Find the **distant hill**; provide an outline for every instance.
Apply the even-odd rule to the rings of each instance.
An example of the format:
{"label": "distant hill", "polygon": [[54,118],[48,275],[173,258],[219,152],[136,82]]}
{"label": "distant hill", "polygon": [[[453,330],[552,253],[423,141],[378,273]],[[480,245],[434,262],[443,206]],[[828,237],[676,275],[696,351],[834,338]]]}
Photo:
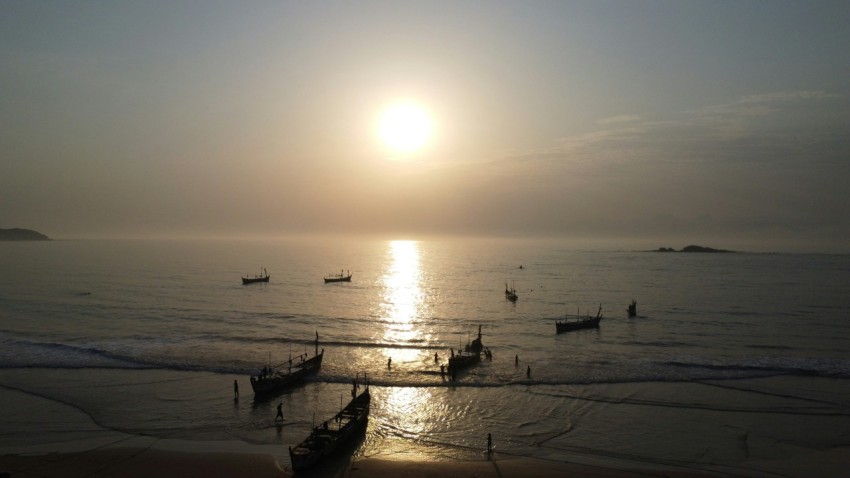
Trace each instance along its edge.
{"label": "distant hill", "polygon": [[688,245],[680,251],[670,248],[662,247],[653,252],[690,252],[713,253],[722,253],[735,252],[733,251],[718,249],[695,245]]}
{"label": "distant hill", "polygon": [[0,241],[47,241],[51,240],[49,237],[36,231],[25,229],[14,228],[10,229],[0,229]]}

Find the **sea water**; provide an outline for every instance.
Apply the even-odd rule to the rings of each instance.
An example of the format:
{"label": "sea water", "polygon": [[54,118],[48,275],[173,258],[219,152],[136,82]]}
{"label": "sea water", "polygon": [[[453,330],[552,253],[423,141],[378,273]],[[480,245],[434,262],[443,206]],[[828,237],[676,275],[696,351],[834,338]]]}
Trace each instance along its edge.
{"label": "sea water", "polygon": [[[575,462],[682,467],[740,474],[782,472],[779,459],[850,444],[850,256],[814,254],[696,253],[578,250],[554,240],[458,239],[399,241],[352,238],[262,240],[104,241],[61,241],[0,244],[0,387],[60,415],[50,429],[29,430],[25,421],[0,431],[0,449],[64,441],[81,427],[79,420],[62,423],[69,407],[96,428],[164,439],[240,442],[273,450],[282,466],[288,466],[287,447],[296,444],[349,400],[352,378],[370,381],[373,398],[368,431],[352,452],[356,455],[437,460],[479,458],[491,433],[497,453]],[[314,353],[316,333],[325,355],[320,372],[289,392],[255,401],[247,378],[267,365]],[[449,356],[478,335],[493,355],[453,379],[439,373]],[[595,315],[600,306],[604,317],[599,328],[556,334],[555,321],[567,314]],[[242,285],[240,277],[258,274],[263,267],[271,274],[270,282]],[[323,276],[352,272],[352,282],[324,284]],[[274,424],[277,403],[283,403],[284,425]],[[505,286],[517,289],[517,302],[504,299]],[[636,299],[638,316],[629,319],[626,309]],[[233,380],[240,385],[240,400],[234,400]]]}

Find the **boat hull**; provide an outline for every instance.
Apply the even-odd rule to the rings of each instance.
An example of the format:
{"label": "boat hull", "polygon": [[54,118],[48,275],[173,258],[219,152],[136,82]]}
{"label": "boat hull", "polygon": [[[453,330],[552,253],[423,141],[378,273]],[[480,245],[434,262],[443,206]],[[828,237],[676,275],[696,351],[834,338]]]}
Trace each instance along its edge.
{"label": "boat hull", "polygon": [[326,283],[343,282],[351,282],[352,275],[347,275],[349,276],[340,277],[336,277],[324,278],[324,282]]}
{"label": "boat hull", "polygon": [[269,282],[270,276],[266,276],[262,277],[257,277],[253,278],[241,277],[243,285],[246,284],[262,282]]}
{"label": "boat hull", "polygon": [[324,458],[336,452],[353,438],[365,430],[367,425],[371,399],[368,386],[366,390],[354,399],[332,418],[320,426],[314,428],[309,436],[294,448],[290,447],[289,452],[293,470],[300,471],[313,467],[321,463]]}
{"label": "boat hull", "polygon": [[250,376],[250,382],[255,395],[262,395],[271,393],[286,389],[296,384],[301,381],[307,376],[318,372],[321,367],[323,356],[323,351],[312,358],[311,358],[295,366],[287,373],[276,372],[266,376]]}
{"label": "boat hull", "polygon": [[602,317],[597,317],[593,318],[587,318],[574,321],[566,321],[562,322],[556,321],[556,333],[563,333],[571,331],[592,328],[598,328]]}

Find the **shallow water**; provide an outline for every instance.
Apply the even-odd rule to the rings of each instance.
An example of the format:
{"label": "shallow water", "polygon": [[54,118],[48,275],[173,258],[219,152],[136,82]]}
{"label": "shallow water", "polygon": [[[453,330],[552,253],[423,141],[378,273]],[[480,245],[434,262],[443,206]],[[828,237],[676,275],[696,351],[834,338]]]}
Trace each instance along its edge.
{"label": "shallow water", "polygon": [[[0,243],[0,347],[0,384],[77,408],[103,428],[167,438],[232,441],[281,446],[280,462],[287,464],[286,447],[303,439],[312,424],[333,415],[348,395],[352,376],[367,374],[374,390],[369,430],[357,454],[437,459],[479,456],[491,432],[499,452],[577,461],[612,460],[746,472],[753,457],[781,455],[785,443],[820,449],[846,444],[850,427],[850,298],[850,255],[698,254],[570,250],[556,242],[491,240],[399,241],[347,240],[209,241],[58,241],[46,243]],[[302,387],[268,401],[254,402],[247,377],[268,363],[279,363],[313,348],[316,331],[326,354],[321,372]],[[493,358],[449,381],[440,375],[434,354],[442,361],[473,337],[479,325]],[[554,321],[566,313],[594,313],[601,303],[605,317],[599,329],[555,334]],[[255,274],[262,266],[272,275],[269,284],[242,285],[239,276]],[[321,278],[342,268],[354,274],[352,283],[324,284]],[[277,428],[272,422],[277,402],[283,402],[287,423]],[[515,286],[520,297],[516,304],[504,299],[505,284]],[[638,317],[628,320],[625,309],[632,297],[638,301]],[[242,399],[233,402],[232,380],[239,379]],[[14,431],[6,431],[0,444],[14,442]]]}

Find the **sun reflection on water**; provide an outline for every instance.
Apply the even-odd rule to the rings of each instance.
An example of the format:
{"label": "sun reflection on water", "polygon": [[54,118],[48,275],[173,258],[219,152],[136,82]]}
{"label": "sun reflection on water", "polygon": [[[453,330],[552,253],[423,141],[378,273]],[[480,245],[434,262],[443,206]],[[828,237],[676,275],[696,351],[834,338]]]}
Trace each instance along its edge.
{"label": "sun reflection on water", "polygon": [[[385,325],[383,341],[387,343],[409,346],[423,339],[416,325],[423,298],[421,286],[421,277],[419,247],[417,241],[391,241],[388,246],[391,262],[383,278],[384,292],[383,317],[385,317]],[[395,348],[387,351],[396,363],[414,362],[421,353],[416,348]]]}
{"label": "sun reflection on water", "polygon": [[[389,264],[383,278],[384,294],[381,315],[384,320],[383,342],[397,347],[389,347],[384,351],[393,361],[393,368],[387,372],[390,381],[402,380],[424,369],[432,356],[429,350],[416,344],[426,345],[430,337],[422,317],[425,299],[422,284],[419,244],[415,241],[391,241],[388,248]],[[389,386],[382,390],[384,411],[390,416],[395,431],[389,435],[415,440],[424,432],[428,422],[430,393],[426,387],[395,387]]]}

